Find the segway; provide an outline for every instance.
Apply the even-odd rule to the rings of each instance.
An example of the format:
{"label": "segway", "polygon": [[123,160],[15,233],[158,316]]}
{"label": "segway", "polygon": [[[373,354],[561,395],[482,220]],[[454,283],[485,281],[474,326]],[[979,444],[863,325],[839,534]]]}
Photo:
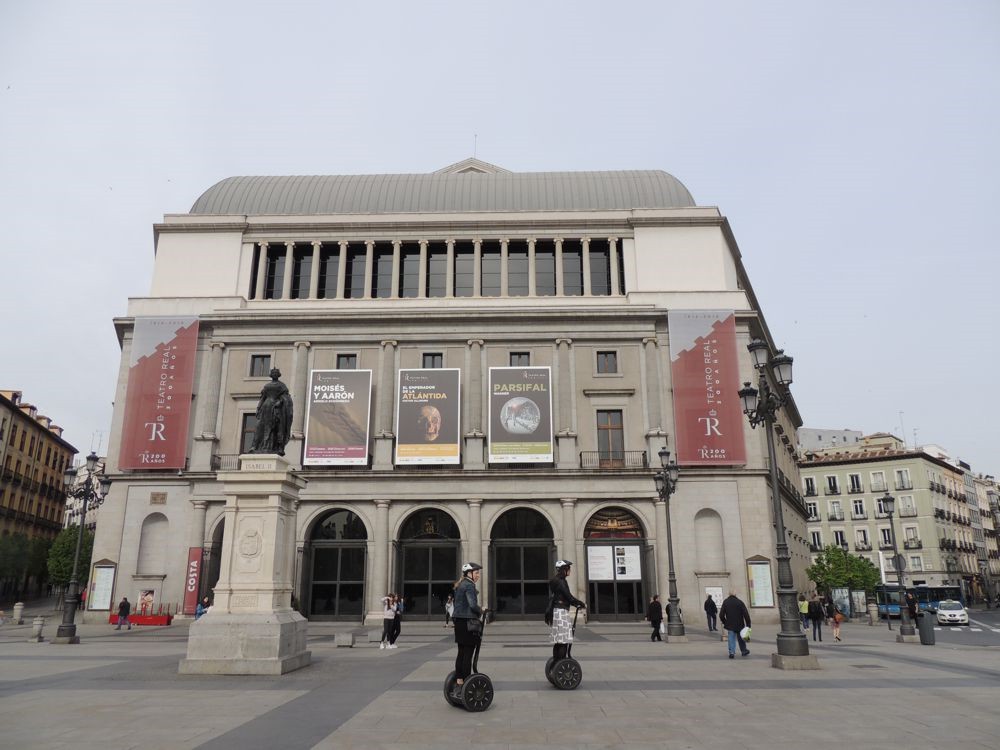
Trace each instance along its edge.
{"label": "segway", "polygon": [[[579,663],[571,657],[572,643],[567,644],[566,657],[559,659],[553,656],[548,659],[545,666],[545,675],[549,682],[559,690],[574,690],[582,683],[582,669]],[[571,632],[575,635],[575,631],[580,608],[576,607]]]}
{"label": "segway", "polygon": [[[446,678],[443,690],[446,701],[452,706],[464,708],[471,712],[481,712],[487,710],[492,703],[494,696],[494,690],[492,682],[489,676],[478,672],[478,660],[482,643],[482,634],[475,647],[472,666],[472,674],[464,680],[460,699],[452,692],[456,685],[456,671],[450,672]],[[488,611],[484,610],[480,620],[483,625],[484,634]]]}

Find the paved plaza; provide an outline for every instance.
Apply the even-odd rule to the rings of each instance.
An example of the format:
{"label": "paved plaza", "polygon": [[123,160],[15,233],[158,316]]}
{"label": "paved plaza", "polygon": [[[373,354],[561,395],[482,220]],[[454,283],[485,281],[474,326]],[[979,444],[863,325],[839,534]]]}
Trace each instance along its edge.
{"label": "paved plaza", "polygon": [[[821,671],[785,673],[769,667],[776,628],[756,627],[750,657],[728,660],[726,646],[702,627],[689,625],[688,644],[650,643],[647,626],[633,623],[592,624],[580,630],[574,652],[584,669],[584,683],[574,692],[558,692],[547,683],[541,669],[550,651],[543,623],[498,623],[488,628],[479,667],[493,678],[497,696],[490,710],[475,715],[446,705],[440,687],[455,658],[451,632],[437,623],[404,622],[398,650],[379,650],[360,627],[355,648],[335,648],[334,635],[353,629],[347,624],[311,623],[309,641],[313,662],[308,668],[280,677],[178,676],[177,663],[185,655],[187,623],[117,632],[110,626],[80,625],[81,645],[29,644],[30,618],[22,625],[0,625],[0,748],[282,748],[503,748],[768,748],[790,750],[885,746],[911,747],[961,743],[962,748],[1000,748],[1000,712],[995,708],[1000,682],[1000,633],[984,628],[984,644],[939,641],[936,647],[896,643],[885,626],[845,625],[845,642],[815,644]],[[44,635],[52,638],[59,618],[50,617]]]}

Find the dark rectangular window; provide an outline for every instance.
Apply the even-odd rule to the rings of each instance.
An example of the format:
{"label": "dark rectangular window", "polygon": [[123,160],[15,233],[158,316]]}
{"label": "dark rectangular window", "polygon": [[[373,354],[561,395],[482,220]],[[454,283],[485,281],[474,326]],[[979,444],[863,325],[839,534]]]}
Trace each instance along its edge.
{"label": "dark rectangular window", "polygon": [[617,356],[617,352],[613,351],[597,351],[597,372],[600,374],[610,374],[618,372]]}
{"label": "dark rectangular window", "polygon": [[271,367],[271,355],[251,355],[250,360],[250,377],[268,377]]}
{"label": "dark rectangular window", "polygon": [[374,266],[372,298],[386,298],[391,297],[393,257],[393,247],[391,243],[375,243],[373,249],[373,262]]}
{"label": "dark rectangular window", "polygon": [[509,365],[512,367],[525,367],[530,366],[530,352],[511,352],[509,356]]}
{"label": "dark rectangular window", "polygon": [[424,368],[443,368],[443,354],[439,353],[424,353],[422,359]]}
{"label": "dark rectangular window", "polygon": [[447,245],[443,242],[430,242],[428,246],[428,257],[426,275],[426,297],[446,297],[447,287]]}
{"label": "dark rectangular window", "polygon": [[500,296],[501,290],[501,249],[498,241],[483,241],[481,245],[481,296],[490,297]]}
{"label": "dark rectangular window", "polygon": [[285,270],[287,250],[285,246],[268,247],[264,295],[264,299],[281,299],[283,281]]}
{"label": "dark rectangular window", "polygon": [[250,284],[248,298],[251,299],[255,299],[256,295],[258,275],[260,255],[261,249],[259,244],[255,244],[253,251]]}
{"label": "dark rectangular window", "polygon": [[341,370],[350,370],[357,369],[357,354],[338,354],[336,360],[336,369]]}
{"label": "dark rectangular window", "polygon": [[473,242],[464,241],[454,243],[454,297],[471,297],[474,293],[475,261],[475,251]]}
{"label": "dark rectangular window", "polygon": [[622,410],[597,410],[597,432],[599,456],[602,465],[613,465],[622,463],[624,459],[624,442]]}
{"label": "dark rectangular window", "polygon": [[291,298],[296,299],[308,298],[310,291],[310,287],[313,252],[312,244],[298,243],[294,246],[293,259],[293,272],[291,292]]}
{"label": "dark rectangular window", "polygon": [[242,416],[240,443],[240,453],[243,454],[249,453],[253,444],[257,422],[257,418],[255,413],[247,413]]}
{"label": "dark rectangular window", "polygon": [[562,245],[563,287],[564,296],[579,296],[583,294],[583,261],[582,244],[580,240],[565,240]]}
{"label": "dark rectangular window", "polygon": [[508,296],[527,296],[529,291],[529,268],[528,245],[525,240],[513,240],[508,242]]}
{"label": "dark rectangular window", "polygon": [[365,243],[361,242],[348,243],[346,266],[346,277],[344,298],[364,298],[367,255],[367,248]]}
{"label": "dark rectangular window", "polygon": [[619,293],[623,295],[626,293],[626,290],[623,259],[623,240],[618,240],[616,248],[617,250],[613,258],[613,262],[617,268],[617,272],[619,285]]}
{"label": "dark rectangular window", "polygon": [[535,279],[536,295],[541,296],[554,296],[556,291],[555,243],[551,240],[538,240],[535,244]]}
{"label": "dark rectangular window", "polygon": [[591,294],[597,296],[607,296],[611,294],[610,255],[610,245],[607,239],[596,239],[589,242],[589,259],[591,282]]}
{"label": "dark rectangular window", "polygon": [[406,242],[401,245],[400,279],[399,289],[400,297],[407,298],[418,298],[419,288],[420,250],[419,242]]}
{"label": "dark rectangular window", "polygon": [[320,257],[320,268],[318,284],[318,297],[324,299],[331,299],[336,298],[340,257],[340,250],[339,243],[322,243]]}

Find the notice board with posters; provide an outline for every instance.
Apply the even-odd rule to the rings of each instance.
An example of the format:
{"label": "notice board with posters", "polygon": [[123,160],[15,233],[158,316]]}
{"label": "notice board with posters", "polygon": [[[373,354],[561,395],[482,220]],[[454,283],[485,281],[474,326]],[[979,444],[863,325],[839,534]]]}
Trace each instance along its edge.
{"label": "notice board with posters", "polygon": [[368,465],[368,438],[371,403],[371,370],[312,370],[310,374],[303,465]]}
{"label": "notice board with posters", "polygon": [[554,454],[553,443],[551,389],[551,367],[490,367],[489,372],[489,439],[488,461],[492,463],[552,463]]}
{"label": "notice board with posters", "polygon": [[401,369],[398,374],[395,459],[396,465],[413,464],[460,464],[460,369],[435,368],[431,369]]}
{"label": "notice board with posters", "polygon": [[749,588],[749,607],[775,607],[771,567],[769,559],[757,557],[746,560]]}

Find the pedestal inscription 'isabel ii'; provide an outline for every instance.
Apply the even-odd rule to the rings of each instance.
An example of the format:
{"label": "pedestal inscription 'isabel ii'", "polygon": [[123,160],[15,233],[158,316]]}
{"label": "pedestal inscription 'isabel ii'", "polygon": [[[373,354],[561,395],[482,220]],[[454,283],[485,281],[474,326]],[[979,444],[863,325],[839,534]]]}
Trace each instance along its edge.
{"label": "pedestal inscription 'isabel ii'", "polygon": [[272,381],[263,387],[256,412],[257,422],[253,443],[250,450],[251,454],[275,454],[283,456],[285,447],[289,440],[293,411],[293,404],[288,388],[279,379],[282,373],[275,367],[269,372]]}

